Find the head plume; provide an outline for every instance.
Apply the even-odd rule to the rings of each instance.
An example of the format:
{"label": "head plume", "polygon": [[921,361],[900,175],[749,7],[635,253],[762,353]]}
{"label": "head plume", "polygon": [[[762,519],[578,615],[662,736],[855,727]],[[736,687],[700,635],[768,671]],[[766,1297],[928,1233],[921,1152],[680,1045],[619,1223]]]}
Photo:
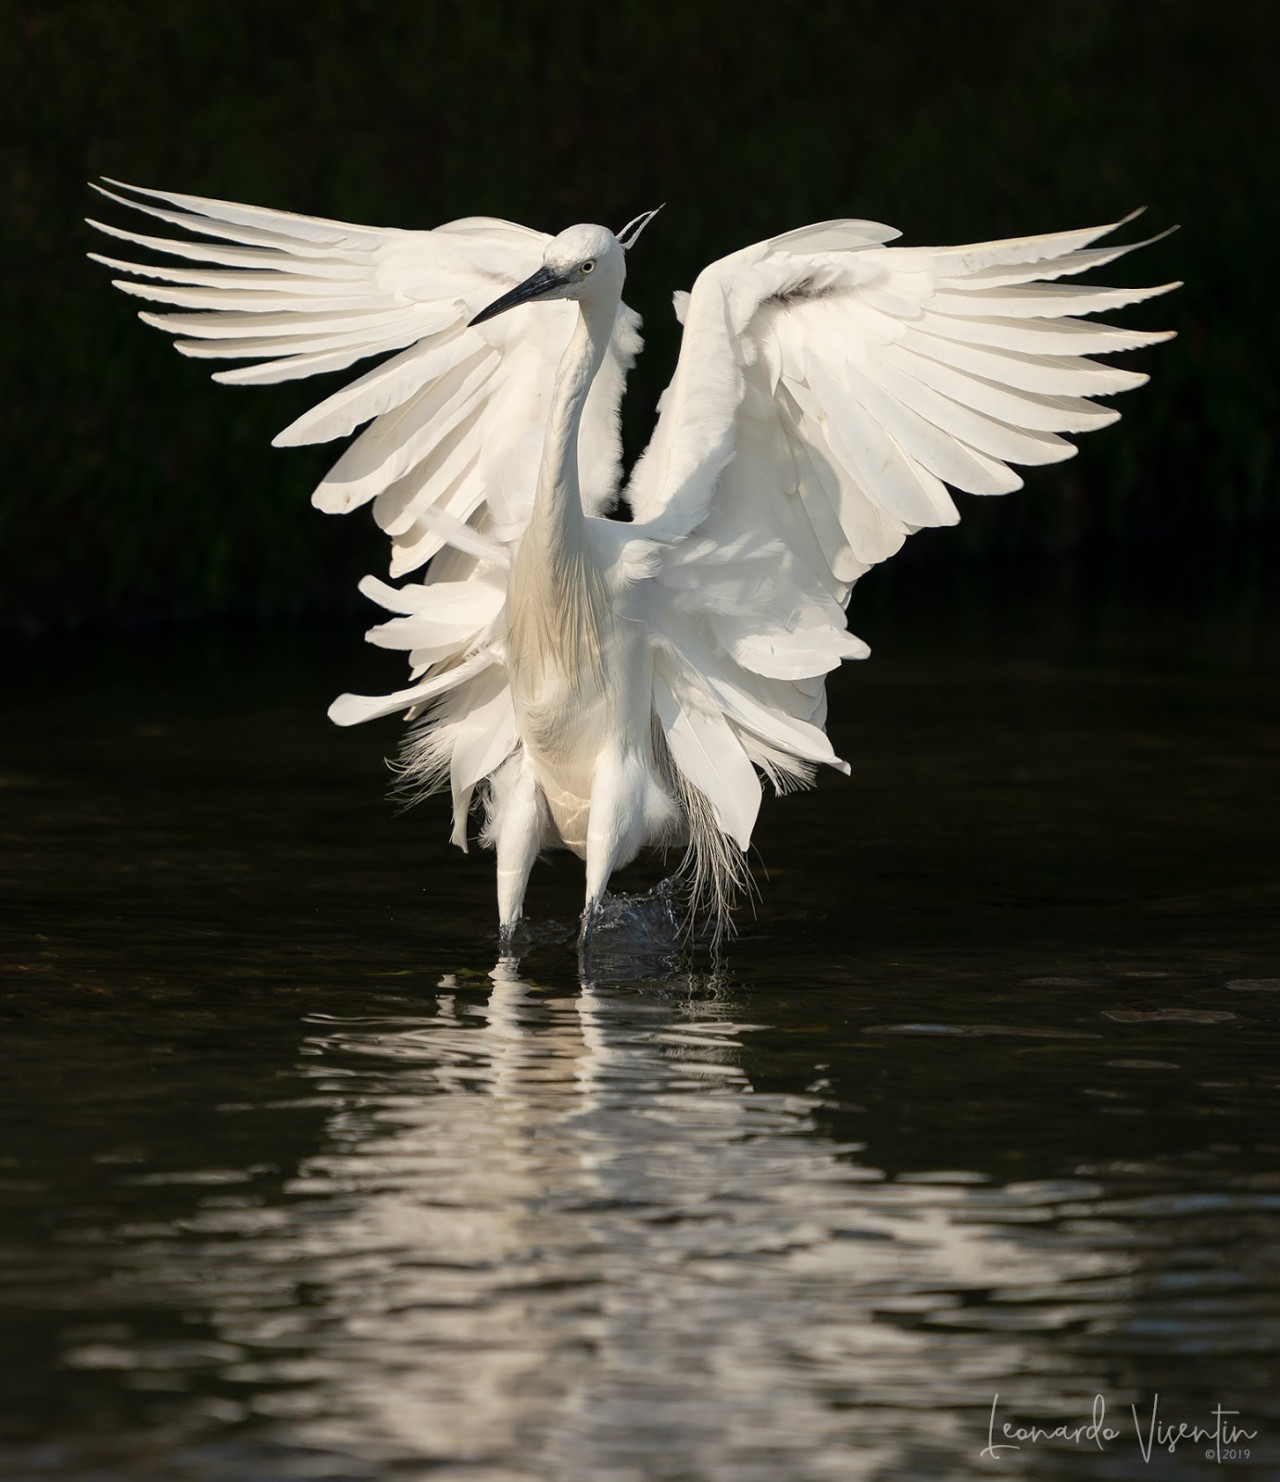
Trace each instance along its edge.
{"label": "head plume", "polygon": [[663,205],[641,214],[631,220],[617,235],[617,240],[626,252],[630,250],[644,229],[652,219],[663,207]]}

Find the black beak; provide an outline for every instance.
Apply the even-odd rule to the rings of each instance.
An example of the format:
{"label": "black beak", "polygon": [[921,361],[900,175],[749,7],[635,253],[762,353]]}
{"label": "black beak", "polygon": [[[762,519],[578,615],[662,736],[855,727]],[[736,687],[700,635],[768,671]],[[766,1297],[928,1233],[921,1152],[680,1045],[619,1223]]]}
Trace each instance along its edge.
{"label": "black beak", "polygon": [[544,266],[524,281],[488,305],[469,321],[469,327],[482,323],[520,304],[543,297],[551,290],[567,282],[568,278]]}

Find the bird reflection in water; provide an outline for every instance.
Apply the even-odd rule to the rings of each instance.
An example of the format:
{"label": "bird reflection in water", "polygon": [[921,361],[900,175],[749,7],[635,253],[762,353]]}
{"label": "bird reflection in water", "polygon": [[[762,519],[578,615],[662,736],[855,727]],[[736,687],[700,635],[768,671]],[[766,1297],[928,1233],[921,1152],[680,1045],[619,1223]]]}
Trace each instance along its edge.
{"label": "bird reflection in water", "polygon": [[[751,1039],[758,1031],[729,987],[692,979],[625,980],[604,975],[559,987],[532,982],[514,957],[503,957],[485,978],[446,977],[420,1019],[319,1021],[307,1041],[309,1074],[341,1099],[329,1122],[329,1148],[303,1169],[297,1191],[321,1201],[308,1225],[310,1390],[294,1401],[291,1428],[308,1446],[404,1461],[519,1467],[510,1476],[661,1475],[660,1458],[680,1455],[694,1475],[747,1477],[760,1447],[832,1475],[869,1478],[924,1452],[955,1457],[967,1444],[967,1415],[981,1416],[995,1391],[1030,1408],[1088,1402],[1099,1380],[1053,1347],[1055,1320],[1023,1316],[1024,1331],[972,1303],[975,1293],[1037,1294],[1068,1281],[1122,1276],[1123,1258],[1046,1233],[1035,1193],[988,1189],[980,1175],[956,1172],[917,1182],[887,1180],[860,1143],[837,1143],[824,1128],[820,1095],[774,1094],[753,1084]],[[227,1314],[227,1338],[252,1342],[257,1316]]]}

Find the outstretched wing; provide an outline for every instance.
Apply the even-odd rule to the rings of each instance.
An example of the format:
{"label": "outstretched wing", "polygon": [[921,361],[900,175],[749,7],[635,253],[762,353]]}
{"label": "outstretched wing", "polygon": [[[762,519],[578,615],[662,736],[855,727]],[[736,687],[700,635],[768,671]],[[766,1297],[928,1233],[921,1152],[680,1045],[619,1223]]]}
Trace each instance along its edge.
{"label": "outstretched wing", "polygon": [[[370,424],[344,451],[312,496],[319,509],[342,514],[372,501],[374,519],[392,540],[391,576],[406,576],[432,562],[423,579],[395,588],[366,577],[361,591],[397,615],[369,632],[370,642],[409,651],[412,685],[386,697],[341,696],[329,713],[340,725],[431,705],[440,716],[430,767],[452,778],[456,839],[462,839],[471,790],[515,748],[516,734],[502,653],[507,568],[531,510],[555,370],[572,334],[577,308],[568,302],[541,304],[468,327],[474,314],[538,268],[548,236],[499,219],[469,218],[424,231],[373,228],[188,195],[122,186],[129,196],[96,186],[104,196],[189,234],[157,237],[94,221],[98,231],[178,263],[141,264],[96,254],[96,260],[124,274],[114,286],[177,311],[141,314],[143,320],[177,337],[176,348],[188,357],[251,362],[213,375],[232,384],[263,384],[341,370],[372,356],[391,356],[321,402],[276,436],[277,447],[331,441]],[[582,422],[579,476],[588,513],[606,512],[615,497],[620,471],[619,403],[625,376],[640,347],[638,315],[622,304],[607,358],[591,390]]]}
{"label": "outstretched wing", "polygon": [[826,673],[869,650],[846,629],[845,610],[854,581],[920,528],[955,523],[959,516],[946,486],[977,494],[1004,494],[1022,486],[1009,465],[1058,462],[1077,451],[1063,436],[1113,422],[1119,414],[1090,400],[1138,386],[1147,377],[1087,358],[1155,343],[1170,336],[1087,323],[1076,316],[1134,303],[1175,288],[1107,289],[1058,282],[1142,246],[1091,247],[1117,225],[951,248],[885,248],[896,232],[875,222],[837,221],[801,229],[745,249],[708,267],[677,306],[685,325],[681,356],[654,434],[627,491],[640,534],[666,544],[664,562],[646,595],[655,641],[655,708],[676,766],[707,796],[722,830],[746,849],[761,794],[749,761],[780,783],[803,780],[816,762],[842,766],[824,734]]}

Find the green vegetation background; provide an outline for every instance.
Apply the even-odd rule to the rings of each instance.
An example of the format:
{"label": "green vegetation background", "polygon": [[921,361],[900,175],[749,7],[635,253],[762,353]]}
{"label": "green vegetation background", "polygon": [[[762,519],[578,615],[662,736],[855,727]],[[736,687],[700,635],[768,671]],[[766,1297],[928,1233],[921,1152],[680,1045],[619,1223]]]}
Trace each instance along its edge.
{"label": "green vegetation background", "polygon": [[669,204],[635,257],[628,297],[645,316],[649,348],[633,376],[625,412],[628,453],[638,452],[679,344],[668,298],[713,257],[790,226],[841,214],[891,221],[913,243],[964,241],[1113,220],[1141,204],[1151,209],[1131,235],[1182,223],[1175,236],[1108,271],[1113,282],[1187,281],[1180,294],[1130,311],[1130,322],[1180,333],[1139,362],[1154,380],[1123,400],[1124,422],[1087,440],[1077,461],[1031,474],[1028,493],[1003,501],[964,500],[961,529],[920,540],[977,569],[987,556],[1047,550],[1125,565],[1170,561],[1187,571],[1225,547],[1242,579],[1267,581],[1275,540],[1277,150],[1280,145],[1280,7],[1270,0],[1014,3],[1003,0],[828,0],[611,5],[570,0],[308,0],[308,4],[0,0],[3,188],[5,477],[0,493],[0,626],[31,629],[229,613],[311,612],[355,603],[354,581],[385,558],[368,520],[330,521],[309,508],[308,495],[334,450],[271,451],[271,435],[328,388],[307,383],[262,390],[213,386],[199,364],[181,360],[83,254],[102,245],[80,220],[88,213],[124,220],[83,183],[100,175],[353,220],[421,228],[465,214],[501,214],[553,232],[580,218],[615,225],[661,200]]}

